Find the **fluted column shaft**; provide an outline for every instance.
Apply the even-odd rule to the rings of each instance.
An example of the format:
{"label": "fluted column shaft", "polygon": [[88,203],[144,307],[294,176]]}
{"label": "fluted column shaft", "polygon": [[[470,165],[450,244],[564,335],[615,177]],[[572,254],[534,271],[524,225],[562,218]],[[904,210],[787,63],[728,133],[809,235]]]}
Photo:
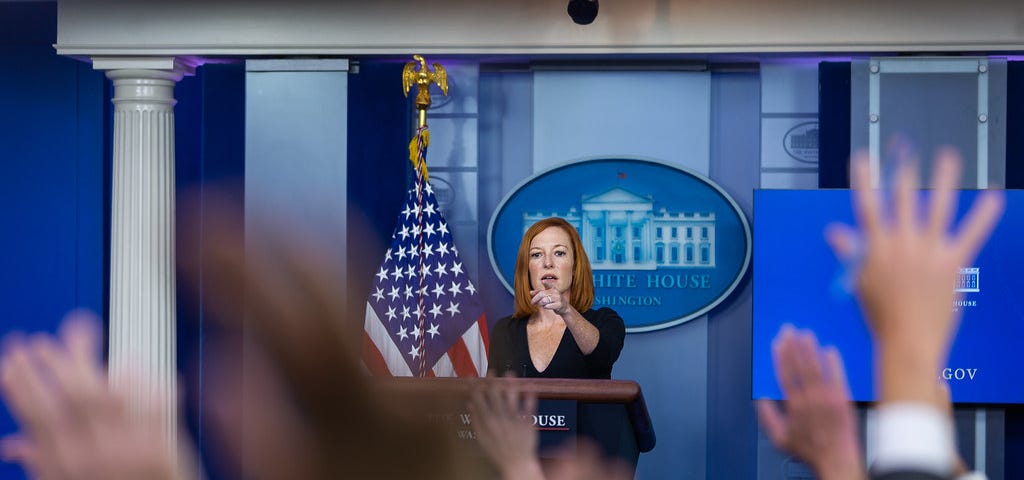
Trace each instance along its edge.
{"label": "fluted column shaft", "polygon": [[175,186],[174,86],[183,73],[174,70],[116,69],[106,71],[114,86],[114,106],[111,233],[109,372],[112,385],[128,392],[130,410],[134,418],[159,412],[169,446],[177,444],[176,319],[175,256]]}

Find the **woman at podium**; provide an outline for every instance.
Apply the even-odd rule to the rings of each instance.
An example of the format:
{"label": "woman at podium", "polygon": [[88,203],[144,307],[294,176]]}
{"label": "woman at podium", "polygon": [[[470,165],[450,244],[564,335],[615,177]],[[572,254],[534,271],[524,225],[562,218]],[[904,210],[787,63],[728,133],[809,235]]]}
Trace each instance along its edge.
{"label": "woman at podium", "polygon": [[489,359],[489,369],[492,374],[522,377],[608,379],[623,346],[625,330],[623,319],[611,308],[592,309],[594,289],[591,267],[576,229],[562,218],[554,217],[538,221],[529,228],[522,238],[516,259],[514,279],[514,314],[498,321],[491,332]]}

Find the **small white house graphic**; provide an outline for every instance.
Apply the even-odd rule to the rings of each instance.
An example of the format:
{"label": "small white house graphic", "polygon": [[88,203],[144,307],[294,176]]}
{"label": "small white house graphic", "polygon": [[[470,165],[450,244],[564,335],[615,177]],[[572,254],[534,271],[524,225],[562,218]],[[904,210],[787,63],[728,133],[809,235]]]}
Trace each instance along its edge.
{"label": "small white house graphic", "polygon": [[980,292],[980,285],[979,281],[980,277],[980,268],[976,267],[971,267],[967,268],[960,268],[955,292],[968,292],[975,293]]}
{"label": "small white house graphic", "polygon": [[566,212],[539,212],[523,214],[523,233],[535,222],[545,218],[556,216],[564,218],[579,231],[593,269],[598,270],[653,270],[661,268],[715,268],[715,214],[695,212],[673,213],[662,207],[655,213],[653,197],[637,195],[620,187],[615,187],[601,194],[581,197],[581,211],[574,206]]}

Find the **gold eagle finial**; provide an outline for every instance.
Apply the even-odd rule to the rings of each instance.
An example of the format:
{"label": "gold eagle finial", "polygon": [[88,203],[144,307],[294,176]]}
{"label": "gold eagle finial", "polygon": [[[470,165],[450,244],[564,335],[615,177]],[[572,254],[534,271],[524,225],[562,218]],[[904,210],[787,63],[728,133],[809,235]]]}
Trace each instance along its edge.
{"label": "gold eagle finial", "polygon": [[[421,55],[413,55],[414,61],[408,62],[403,69],[403,90],[406,96],[414,83],[418,87],[415,101],[416,107],[419,112],[420,126],[425,125],[425,111],[431,106],[431,98],[429,92],[430,83],[436,83],[444,95],[448,96],[448,86],[447,73],[443,66],[437,63],[432,63],[433,71],[428,69],[426,60]],[[420,69],[414,68],[418,62]]]}

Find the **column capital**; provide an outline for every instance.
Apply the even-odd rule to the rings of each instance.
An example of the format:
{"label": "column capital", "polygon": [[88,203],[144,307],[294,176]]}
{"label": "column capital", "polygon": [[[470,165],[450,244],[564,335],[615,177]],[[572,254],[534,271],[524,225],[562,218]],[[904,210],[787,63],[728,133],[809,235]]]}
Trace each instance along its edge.
{"label": "column capital", "polygon": [[107,76],[112,79],[120,75],[114,72],[121,71],[138,72],[131,75],[145,77],[160,78],[177,81],[184,76],[192,76],[195,72],[195,68],[203,63],[202,59],[194,57],[156,56],[104,56],[100,57],[91,57],[94,70],[107,70]]}

